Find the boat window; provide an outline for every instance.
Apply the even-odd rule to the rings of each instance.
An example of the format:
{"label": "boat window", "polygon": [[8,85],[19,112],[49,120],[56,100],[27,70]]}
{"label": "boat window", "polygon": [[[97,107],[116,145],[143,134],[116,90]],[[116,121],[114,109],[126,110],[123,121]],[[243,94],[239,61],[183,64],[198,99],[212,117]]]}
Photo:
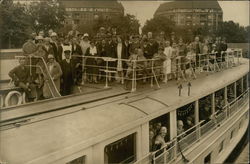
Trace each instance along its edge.
{"label": "boat window", "polygon": [[232,130],[230,135],[230,139],[232,139],[234,135],[234,130]]}
{"label": "boat window", "polygon": [[81,157],[75,159],[65,164],[85,164],[85,156],[81,156]]}
{"label": "boat window", "polygon": [[246,91],[247,89],[247,78],[246,74],[243,78],[243,91]]}
{"label": "boat window", "polygon": [[235,96],[234,89],[234,83],[233,83],[228,86],[227,87],[227,99],[230,104],[235,98],[234,94]]}
{"label": "boat window", "polygon": [[[194,118],[194,110],[195,104],[194,102],[189,104],[188,104],[177,109],[177,135],[178,135],[184,132],[184,130],[185,132],[186,130],[188,135],[190,133],[194,130],[190,130],[193,126],[195,125]],[[187,130],[189,130],[188,132]]]}
{"label": "boat window", "polygon": [[136,160],[136,133],[133,133],[133,134],[118,140],[106,146],[105,145],[104,151],[105,157],[104,155],[105,164],[109,164],[120,163],[118,164],[130,163]]}
{"label": "boat window", "polygon": [[[169,121],[170,117],[169,118],[169,113],[168,113],[154,119],[149,122],[149,149],[150,151],[154,151],[160,149],[163,144],[162,142],[168,142],[170,139],[170,132],[169,134],[170,125]],[[158,140],[161,140],[161,142],[158,142]],[[163,136],[165,137],[162,137]]]}
{"label": "boat window", "polygon": [[221,89],[215,92],[215,111],[222,111],[224,106],[226,105],[224,98],[224,89],[225,88]]}
{"label": "boat window", "polygon": [[210,120],[210,117],[212,113],[212,104],[211,100],[212,96],[211,95],[207,95],[209,96],[206,96],[200,99],[199,102],[199,121],[203,121],[204,120],[206,122]]}
{"label": "boat window", "polygon": [[211,162],[211,153],[207,155],[204,159],[204,164],[210,164]]}
{"label": "boat window", "polygon": [[243,93],[243,89],[241,83],[241,79],[237,81],[236,84],[236,96],[238,97]]}
{"label": "boat window", "polygon": [[220,143],[219,148],[219,153],[223,150],[224,140]]}

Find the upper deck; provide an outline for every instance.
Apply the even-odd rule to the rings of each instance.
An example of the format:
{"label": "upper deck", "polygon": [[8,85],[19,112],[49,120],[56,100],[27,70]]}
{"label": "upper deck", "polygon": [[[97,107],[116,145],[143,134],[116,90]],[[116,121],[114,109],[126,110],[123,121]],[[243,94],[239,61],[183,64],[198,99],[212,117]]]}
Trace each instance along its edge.
{"label": "upper deck", "polygon": [[[175,110],[179,107],[189,103],[218,90],[236,81],[249,72],[249,59],[241,59],[241,65],[208,75],[205,72],[200,74],[197,79],[191,81],[191,95],[188,97],[187,88],[187,83],[183,83],[183,87],[181,96],[179,96],[179,91],[175,81],[171,81],[165,85],[161,85],[161,89],[149,88],[144,88],[132,93],[125,91],[121,87],[117,87],[89,94],[85,94],[76,96],[71,96],[52,99],[20,106],[12,109],[2,110],[1,115],[2,128],[0,138],[1,144],[1,157],[10,163],[26,163],[38,158],[44,158],[62,152],[68,152],[74,149],[75,151],[95,144],[111,136],[115,136],[123,131],[134,128],[140,124],[170,111]],[[15,118],[23,118],[19,120],[15,120]],[[30,151],[35,152],[30,155]],[[37,113],[41,113],[38,115],[33,115]],[[54,111],[52,112],[44,112],[46,111]]]}

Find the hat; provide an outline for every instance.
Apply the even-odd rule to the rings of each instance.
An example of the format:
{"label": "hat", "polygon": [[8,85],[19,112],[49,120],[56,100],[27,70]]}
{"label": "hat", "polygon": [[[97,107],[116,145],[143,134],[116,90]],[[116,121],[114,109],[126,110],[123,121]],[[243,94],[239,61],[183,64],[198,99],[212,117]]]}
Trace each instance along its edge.
{"label": "hat", "polygon": [[85,37],[89,37],[88,33],[86,33],[82,36]]}
{"label": "hat", "polygon": [[54,32],[52,32],[51,37],[57,37],[57,34]]}
{"label": "hat", "polygon": [[37,40],[43,40],[43,37],[39,35],[34,38]]}
{"label": "hat", "polygon": [[53,58],[54,60],[54,55],[50,54],[48,55],[48,59],[52,59]]}
{"label": "hat", "polygon": [[64,53],[70,53],[72,51],[69,50],[65,50]]}

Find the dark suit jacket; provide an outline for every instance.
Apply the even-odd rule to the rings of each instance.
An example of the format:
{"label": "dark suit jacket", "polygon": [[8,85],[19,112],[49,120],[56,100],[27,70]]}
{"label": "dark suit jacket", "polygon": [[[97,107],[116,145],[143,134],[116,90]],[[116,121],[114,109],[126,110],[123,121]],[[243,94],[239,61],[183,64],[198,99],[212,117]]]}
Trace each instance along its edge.
{"label": "dark suit jacket", "polygon": [[111,41],[111,42],[106,43],[105,49],[107,57],[117,58],[116,48],[116,44],[115,43]]}
{"label": "dark suit jacket", "polygon": [[72,54],[77,53],[75,54],[82,55],[83,54],[82,51],[81,47],[79,46],[81,45],[75,44],[76,45],[72,44]]}

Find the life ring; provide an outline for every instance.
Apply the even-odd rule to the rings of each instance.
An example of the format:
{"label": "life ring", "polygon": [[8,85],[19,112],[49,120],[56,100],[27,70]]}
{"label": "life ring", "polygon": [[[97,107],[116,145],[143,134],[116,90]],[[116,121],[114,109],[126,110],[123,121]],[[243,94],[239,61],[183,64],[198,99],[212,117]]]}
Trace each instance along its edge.
{"label": "life ring", "polygon": [[21,105],[23,100],[23,97],[21,93],[17,91],[10,91],[5,98],[5,107],[11,106],[10,105],[10,98],[13,96],[17,96],[18,100],[17,104],[15,105]]}
{"label": "life ring", "polygon": [[0,95],[0,107],[1,109],[4,105],[3,95]]}

